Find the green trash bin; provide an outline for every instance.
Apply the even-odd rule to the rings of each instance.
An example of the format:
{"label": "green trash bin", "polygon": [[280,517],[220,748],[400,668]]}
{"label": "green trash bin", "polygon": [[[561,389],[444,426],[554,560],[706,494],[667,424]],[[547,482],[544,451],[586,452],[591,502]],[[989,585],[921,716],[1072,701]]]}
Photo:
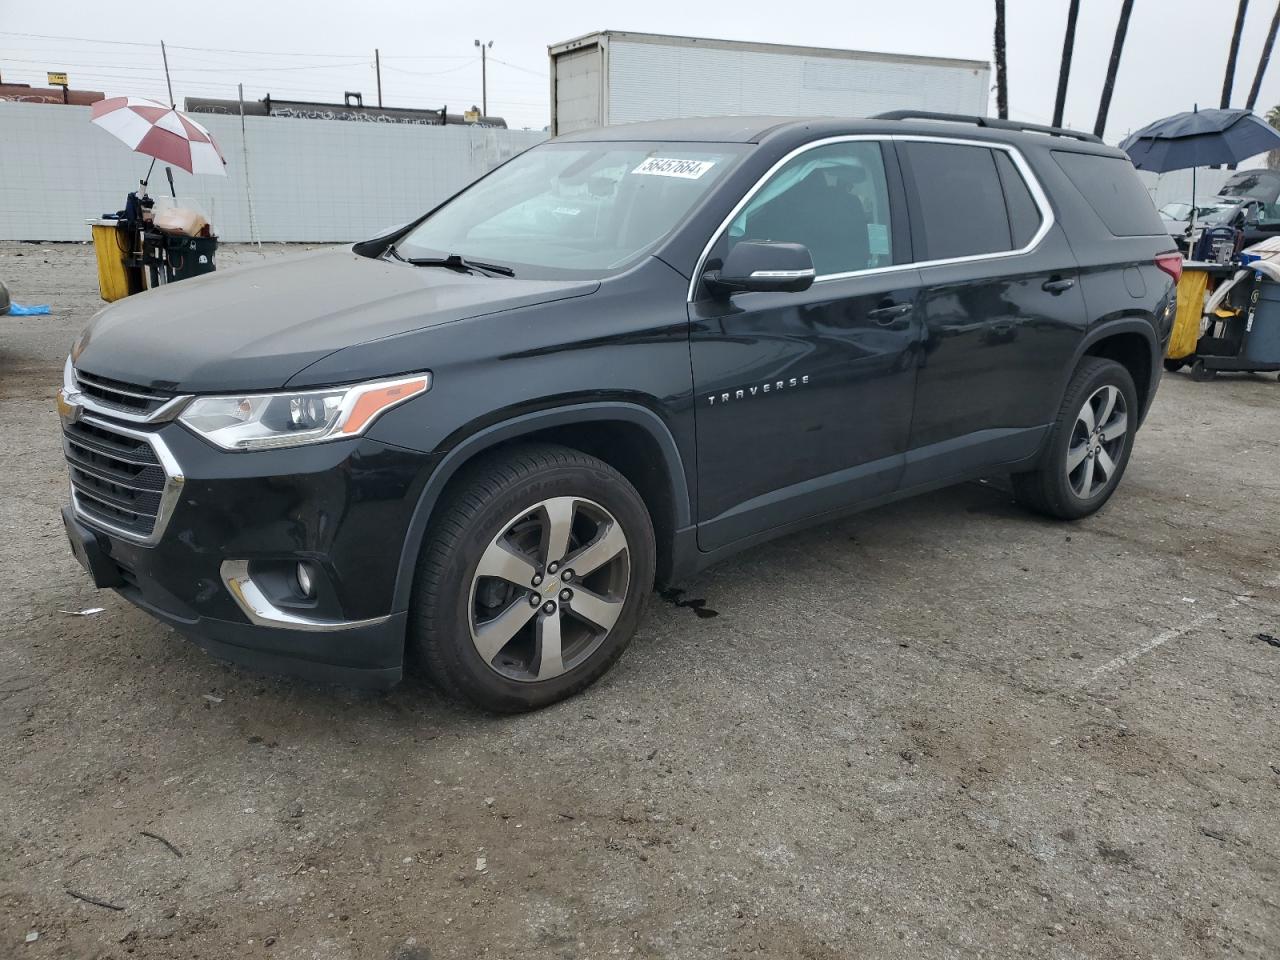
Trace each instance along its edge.
{"label": "green trash bin", "polygon": [[217,237],[201,237],[169,236],[166,241],[166,272],[168,282],[175,282],[215,271],[215,255],[218,243]]}

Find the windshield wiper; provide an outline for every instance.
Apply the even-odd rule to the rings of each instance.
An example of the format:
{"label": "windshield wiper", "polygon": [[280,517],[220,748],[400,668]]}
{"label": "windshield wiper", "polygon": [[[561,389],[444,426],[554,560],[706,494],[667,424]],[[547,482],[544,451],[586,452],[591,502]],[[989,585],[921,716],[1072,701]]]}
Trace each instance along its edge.
{"label": "windshield wiper", "polygon": [[408,258],[401,256],[395,248],[391,246],[390,251],[397,259],[415,266],[432,267],[442,267],[463,272],[479,272],[487,274],[514,277],[516,272],[511,268],[504,265],[488,263],[469,259],[457,254],[451,254],[442,258]]}

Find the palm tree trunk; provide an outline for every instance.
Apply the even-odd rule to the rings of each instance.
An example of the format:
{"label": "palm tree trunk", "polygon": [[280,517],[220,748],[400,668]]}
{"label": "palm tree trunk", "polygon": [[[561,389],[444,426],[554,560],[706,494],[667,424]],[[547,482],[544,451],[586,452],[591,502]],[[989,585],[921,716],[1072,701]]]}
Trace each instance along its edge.
{"label": "palm tree trunk", "polygon": [[1262,81],[1268,66],[1278,28],[1280,28],[1280,2],[1278,2],[1264,44],[1246,104],[1246,110],[1253,111],[1259,95]]}
{"label": "palm tree trunk", "polygon": [[995,0],[994,56],[997,80],[997,112],[1000,119],[1008,119],[1008,107],[1006,61],[1005,16],[1005,0]]}
{"label": "palm tree trunk", "polygon": [[1056,97],[1052,125],[1059,128],[1062,124],[1073,51],[1076,27],[1079,10],[1080,0],[1070,0]]}
{"label": "palm tree trunk", "polygon": [[1123,0],[1108,68],[1102,91],[1097,118],[1095,123],[1094,134],[1101,138],[1105,129],[1107,117],[1133,6],[1135,0]]}
{"label": "palm tree trunk", "polygon": [[1243,28],[1245,22],[1249,0],[1239,0],[1234,28],[1230,45],[1225,73],[1220,106],[1223,110],[1229,108],[1239,47]]}

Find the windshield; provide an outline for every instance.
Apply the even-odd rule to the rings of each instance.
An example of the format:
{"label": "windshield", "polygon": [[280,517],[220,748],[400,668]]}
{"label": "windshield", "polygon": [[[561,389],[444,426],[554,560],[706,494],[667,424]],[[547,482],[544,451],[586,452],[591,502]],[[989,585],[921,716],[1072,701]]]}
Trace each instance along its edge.
{"label": "windshield", "polygon": [[546,144],[526,152],[479,181],[428,218],[399,241],[394,251],[404,259],[452,256],[511,267],[521,277],[592,277],[628,266],[666,237],[725,174],[749,147],[739,144],[667,144],[624,142]]}
{"label": "windshield", "polygon": [[1204,223],[1212,225],[1232,225],[1235,220],[1243,221],[1253,210],[1258,204],[1254,201],[1242,203],[1228,203],[1218,204],[1201,209],[1200,213]]}
{"label": "windshield", "polygon": [[1243,171],[1232,176],[1218,193],[1222,197],[1247,197],[1270,203],[1275,201],[1280,191],[1280,176],[1270,171]]}

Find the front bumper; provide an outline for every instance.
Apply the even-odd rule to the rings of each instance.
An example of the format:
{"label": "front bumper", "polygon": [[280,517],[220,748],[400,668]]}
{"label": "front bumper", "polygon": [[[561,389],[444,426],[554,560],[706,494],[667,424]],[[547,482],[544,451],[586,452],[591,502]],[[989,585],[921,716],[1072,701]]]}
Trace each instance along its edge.
{"label": "front bumper", "polygon": [[[70,506],[62,511],[73,550],[99,586],[111,588],[214,655],[260,670],[366,687],[387,687],[402,678],[406,613],[394,603],[402,545],[423,486],[434,465],[434,457],[362,438],[275,451],[228,453],[214,449],[175,423],[155,430],[181,470],[180,490],[160,532],[150,543],[124,536]],[[312,599],[290,594],[290,573],[300,561],[307,563],[318,586]]]}

